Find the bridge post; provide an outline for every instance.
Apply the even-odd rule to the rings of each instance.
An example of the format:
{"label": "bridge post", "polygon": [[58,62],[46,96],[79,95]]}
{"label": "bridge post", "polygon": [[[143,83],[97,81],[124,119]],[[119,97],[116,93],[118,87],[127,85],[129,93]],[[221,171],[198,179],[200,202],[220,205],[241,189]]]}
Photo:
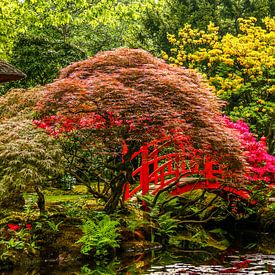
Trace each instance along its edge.
{"label": "bridge post", "polygon": [[140,179],[140,183],[142,191],[142,195],[146,195],[148,193],[149,189],[149,173],[148,156],[148,146],[146,145],[141,147],[141,162]]}

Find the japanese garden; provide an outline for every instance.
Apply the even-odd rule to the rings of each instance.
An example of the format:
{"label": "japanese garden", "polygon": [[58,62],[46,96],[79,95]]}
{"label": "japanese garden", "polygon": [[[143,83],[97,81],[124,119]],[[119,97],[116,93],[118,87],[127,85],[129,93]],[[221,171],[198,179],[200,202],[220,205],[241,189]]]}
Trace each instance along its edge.
{"label": "japanese garden", "polygon": [[0,274],[246,274],[275,274],[275,92],[274,88],[275,42],[274,2],[270,0],[193,1],[171,0],[100,0],[1,0],[0,8]]}

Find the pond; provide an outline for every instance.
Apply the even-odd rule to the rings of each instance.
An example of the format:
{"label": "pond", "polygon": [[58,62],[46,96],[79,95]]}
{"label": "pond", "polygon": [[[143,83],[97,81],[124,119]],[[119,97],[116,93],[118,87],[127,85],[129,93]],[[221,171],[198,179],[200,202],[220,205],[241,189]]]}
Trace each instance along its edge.
{"label": "pond", "polygon": [[146,270],[144,274],[150,274],[154,275],[161,274],[190,274],[194,275],[199,274],[260,274],[275,274],[275,255],[266,255],[257,253],[253,254],[248,254],[240,255],[237,251],[235,255],[229,255],[220,259],[213,259],[209,262],[198,264],[189,263],[188,261],[183,261],[175,263],[170,265],[159,266],[153,264],[150,268]]}
{"label": "pond", "polygon": [[192,275],[207,274],[275,274],[275,255],[267,255],[259,253],[241,253],[235,250],[231,250],[218,254],[213,254],[209,252],[201,250],[193,251],[188,251],[184,251],[162,252],[164,251],[136,254],[138,255],[121,255],[111,262],[103,262],[91,263],[84,265],[79,264],[73,266],[69,263],[59,264],[55,261],[48,260],[31,267],[26,268],[22,267],[12,271],[2,273],[2,275],[41,274],[51,274],[55,275],[76,274],[124,274],[128,275],[133,274],[163,275],[176,274],[188,274]]}

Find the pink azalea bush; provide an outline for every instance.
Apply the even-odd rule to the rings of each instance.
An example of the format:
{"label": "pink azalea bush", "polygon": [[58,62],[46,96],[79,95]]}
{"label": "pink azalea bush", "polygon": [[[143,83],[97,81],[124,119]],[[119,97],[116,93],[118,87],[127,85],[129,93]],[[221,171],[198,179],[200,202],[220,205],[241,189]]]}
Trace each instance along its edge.
{"label": "pink azalea bush", "polygon": [[250,132],[250,128],[243,120],[239,120],[235,123],[231,121],[228,117],[224,117],[226,125],[230,128],[237,130],[241,144],[243,148],[245,157],[249,165],[249,170],[246,176],[251,181],[263,181],[269,184],[275,184],[275,156],[268,154],[267,149],[266,142],[266,138],[262,137],[258,142],[254,134]]}

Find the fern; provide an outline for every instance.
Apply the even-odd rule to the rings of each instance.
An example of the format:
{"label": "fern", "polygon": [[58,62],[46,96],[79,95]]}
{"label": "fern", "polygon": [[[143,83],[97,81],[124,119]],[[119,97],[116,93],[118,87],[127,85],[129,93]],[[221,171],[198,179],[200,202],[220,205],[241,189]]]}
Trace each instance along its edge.
{"label": "fern", "polygon": [[178,227],[178,222],[180,221],[172,217],[170,212],[167,212],[159,217],[157,221],[159,226],[158,230],[156,234],[162,236],[162,235],[170,237],[174,234],[175,234]]}
{"label": "fern", "polygon": [[109,249],[113,249],[119,247],[118,240],[119,235],[117,231],[119,223],[118,221],[111,220],[109,216],[105,215],[98,223],[92,220],[88,220],[84,223],[82,227],[83,235],[77,242],[82,244],[81,253],[88,255],[92,250],[95,251],[95,256],[104,256],[109,253]]}

